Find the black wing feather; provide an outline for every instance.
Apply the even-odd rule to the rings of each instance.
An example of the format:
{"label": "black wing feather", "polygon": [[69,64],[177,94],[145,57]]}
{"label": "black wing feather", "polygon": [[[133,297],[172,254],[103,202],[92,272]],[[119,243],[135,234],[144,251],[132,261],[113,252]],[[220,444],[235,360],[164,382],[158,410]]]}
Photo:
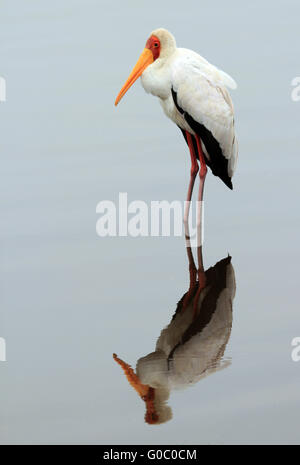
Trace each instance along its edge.
{"label": "black wing feather", "polygon": [[[225,158],[223,154],[219,143],[214,137],[212,133],[203,125],[193,119],[191,115],[182,109],[178,104],[177,98],[177,94],[172,87],[172,95],[175,106],[179,112],[183,115],[186,121],[193,130],[201,139],[203,143],[210,158],[205,157],[206,164],[210,167],[213,174],[218,177],[231,189],[233,189],[232,181],[228,174],[228,159]],[[199,160],[199,155],[196,140],[192,134],[194,148]],[[187,142],[185,131],[180,128],[183,134],[186,141]]]}

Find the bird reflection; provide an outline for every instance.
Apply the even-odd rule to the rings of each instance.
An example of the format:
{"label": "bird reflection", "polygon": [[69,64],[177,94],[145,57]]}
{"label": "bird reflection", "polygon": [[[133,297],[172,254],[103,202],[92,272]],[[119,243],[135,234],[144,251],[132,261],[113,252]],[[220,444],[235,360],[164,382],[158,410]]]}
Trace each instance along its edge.
{"label": "bird reflection", "polygon": [[199,268],[196,270],[195,264],[191,247],[187,247],[189,266],[189,288],[178,303],[176,310],[168,326],[162,330],[156,344],[155,351],[139,359],[136,366],[136,372],[115,354],[113,354],[114,359],[122,368],[130,384],[144,401],[146,408],[145,421],[150,424],[160,424],[172,419],[172,411],[167,402],[172,390],[185,388],[196,383],[205,377],[229,366],[232,361],[224,358],[224,353],[231,334],[232,322],[232,304],[235,294],[235,277],[230,255],[220,261],[204,272],[202,258],[202,247],[197,248]]}

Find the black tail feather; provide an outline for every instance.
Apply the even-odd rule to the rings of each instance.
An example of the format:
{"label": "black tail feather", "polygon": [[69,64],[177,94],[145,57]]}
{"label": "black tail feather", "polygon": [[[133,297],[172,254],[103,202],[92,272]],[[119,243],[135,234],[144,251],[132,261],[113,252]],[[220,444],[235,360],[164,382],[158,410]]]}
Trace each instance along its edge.
{"label": "black tail feather", "polygon": [[[211,164],[211,160],[210,160],[206,157],[205,156],[206,165],[210,167],[213,174],[221,179],[228,188],[233,189],[232,179],[228,176],[227,169],[227,164],[226,166],[226,170],[222,169],[220,170],[213,169],[213,165]],[[198,159],[199,161],[199,155],[196,140],[196,139],[192,134],[192,139],[195,152]],[[188,144],[185,131],[180,128],[187,144]],[[223,155],[222,158],[224,159]],[[228,165],[228,160],[227,163]]]}

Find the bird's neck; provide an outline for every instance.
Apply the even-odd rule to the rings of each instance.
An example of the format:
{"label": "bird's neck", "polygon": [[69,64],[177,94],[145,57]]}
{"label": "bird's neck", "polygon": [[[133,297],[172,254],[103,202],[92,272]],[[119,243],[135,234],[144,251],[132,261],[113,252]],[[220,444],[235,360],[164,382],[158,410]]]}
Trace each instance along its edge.
{"label": "bird's neck", "polygon": [[170,94],[171,88],[171,72],[170,59],[160,58],[146,68],[141,77],[142,85],[146,92],[156,96],[164,100],[168,98]]}

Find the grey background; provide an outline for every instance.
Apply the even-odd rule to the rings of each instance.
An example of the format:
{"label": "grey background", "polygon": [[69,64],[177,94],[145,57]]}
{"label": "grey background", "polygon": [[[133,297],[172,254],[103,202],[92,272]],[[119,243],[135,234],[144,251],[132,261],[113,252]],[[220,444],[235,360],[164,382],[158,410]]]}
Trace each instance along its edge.
{"label": "grey background", "polygon": [[[3,0],[0,7],[0,73],[7,81],[7,103],[0,103],[1,135],[0,201],[1,205],[1,293],[0,336],[6,338],[8,362],[0,364],[0,443],[198,444],[255,443],[299,443],[299,383],[300,365],[291,361],[291,339],[300,335],[299,299],[299,131],[300,103],[291,101],[291,79],[300,75],[299,1],[210,2],[174,1],[39,1]],[[119,192],[128,192],[129,200],[184,199],[189,175],[189,155],[180,132],[163,114],[156,99],[146,94],[137,82],[116,109],[112,103],[143,48],[150,31],[163,26],[174,33],[178,45],[193,49],[237,79],[238,89],[232,92],[241,152],[232,192],[212,175],[208,175],[205,194],[205,267],[231,253],[237,281],[232,336],[225,355],[232,358],[232,366],[186,390],[171,393],[173,420],[156,428],[143,423],[144,407],[111,357],[114,351],[131,364],[153,350],[161,329],[169,322],[178,301],[189,285],[183,238],[98,238],[95,231],[97,202],[107,199],[117,200]]]}

